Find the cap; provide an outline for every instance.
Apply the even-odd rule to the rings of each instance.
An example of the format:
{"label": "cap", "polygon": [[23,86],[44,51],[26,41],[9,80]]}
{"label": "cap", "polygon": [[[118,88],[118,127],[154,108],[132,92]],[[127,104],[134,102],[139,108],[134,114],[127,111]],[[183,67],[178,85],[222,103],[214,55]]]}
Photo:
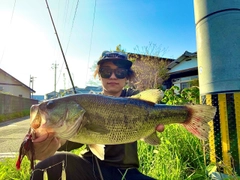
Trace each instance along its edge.
{"label": "cap", "polygon": [[108,51],[104,51],[101,56],[97,64],[99,65],[104,62],[109,61],[114,62],[112,63],[119,67],[124,66],[122,67],[130,68],[132,66],[132,62],[129,60],[128,59],[127,54],[120,52],[116,51],[112,52]]}

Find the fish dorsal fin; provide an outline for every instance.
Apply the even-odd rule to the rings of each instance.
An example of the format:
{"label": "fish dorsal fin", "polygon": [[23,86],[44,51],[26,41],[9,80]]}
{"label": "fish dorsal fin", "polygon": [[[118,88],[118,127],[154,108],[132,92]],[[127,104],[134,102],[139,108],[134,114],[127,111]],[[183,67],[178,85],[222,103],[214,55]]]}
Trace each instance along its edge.
{"label": "fish dorsal fin", "polygon": [[162,91],[158,89],[150,89],[143,91],[137,94],[130,97],[130,98],[143,100],[146,101],[151,102],[155,104],[162,99],[164,95],[163,91]]}
{"label": "fish dorsal fin", "polygon": [[105,149],[105,145],[99,144],[92,144],[87,146],[89,147],[89,148],[93,154],[101,160],[104,160],[105,151],[104,147]]}
{"label": "fish dorsal fin", "polygon": [[160,144],[160,140],[159,137],[158,137],[156,132],[153,133],[147,137],[142,139],[144,140],[143,141],[151,145],[159,145]]}

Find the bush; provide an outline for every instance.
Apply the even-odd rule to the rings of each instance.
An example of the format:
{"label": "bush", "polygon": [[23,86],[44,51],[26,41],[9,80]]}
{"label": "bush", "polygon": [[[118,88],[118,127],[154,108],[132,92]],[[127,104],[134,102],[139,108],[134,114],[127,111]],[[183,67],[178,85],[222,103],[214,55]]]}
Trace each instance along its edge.
{"label": "bush", "polygon": [[10,114],[1,114],[0,117],[0,122],[1,122],[14,119],[23,117],[28,116],[29,116],[30,112],[30,110],[24,110],[24,111],[12,113]]}

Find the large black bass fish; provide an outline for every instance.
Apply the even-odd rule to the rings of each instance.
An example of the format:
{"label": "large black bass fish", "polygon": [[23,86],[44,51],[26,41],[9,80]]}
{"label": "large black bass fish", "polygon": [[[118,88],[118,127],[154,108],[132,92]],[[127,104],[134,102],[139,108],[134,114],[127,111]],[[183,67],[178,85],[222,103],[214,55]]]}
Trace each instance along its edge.
{"label": "large black bass fish", "polygon": [[[213,120],[216,111],[215,107],[207,105],[197,105],[173,106],[154,103],[161,97],[160,90],[155,97],[150,96],[148,98],[148,94],[156,94],[156,90],[149,90],[129,98],[123,97],[118,97],[106,96],[98,94],[78,94],[50,100],[33,106],[31,107],[30,118],[31,131],[41,131],[46,133],[51,132],[55,132],[56,136],[60,138],[88,145],[92,152],[97,155],[100,159],[104,159],[104,145],[130,143],[142,139],[149,144],[156,145],[160,143],[156,131],[156,126],[159,124],[165,124],[180,123],[191,133],[201,139],[206,140],[208,137],[208,133],[209,129],[208,122]],[[99,152],[99,147],[102,148],[103,152]],[[97,148],[99,153],[95,153]],[[146,99],[150,99],[150,101],[146,101]]]}

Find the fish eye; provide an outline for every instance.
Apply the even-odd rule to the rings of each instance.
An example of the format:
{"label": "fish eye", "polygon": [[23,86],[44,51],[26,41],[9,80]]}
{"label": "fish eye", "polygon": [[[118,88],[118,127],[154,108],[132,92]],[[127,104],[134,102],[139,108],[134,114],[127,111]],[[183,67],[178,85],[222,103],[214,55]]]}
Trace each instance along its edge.
{"label": "fish eye", "polygon": [[46,106],[47,109],[51,109],[54,108],[54,102],[53,101],[49,101]]}

